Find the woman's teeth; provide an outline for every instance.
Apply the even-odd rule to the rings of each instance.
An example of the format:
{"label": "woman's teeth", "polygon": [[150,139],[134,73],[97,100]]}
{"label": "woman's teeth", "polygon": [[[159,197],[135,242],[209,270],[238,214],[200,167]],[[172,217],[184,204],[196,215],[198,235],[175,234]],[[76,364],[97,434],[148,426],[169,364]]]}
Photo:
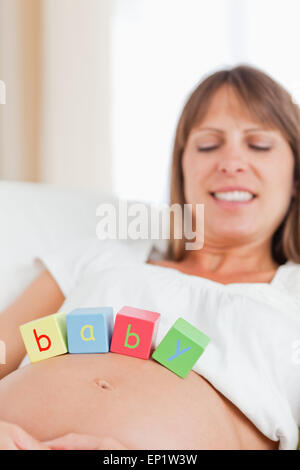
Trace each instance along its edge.
{"label": "woman's teeth", "polygon": [[220,200],[231,201],[248,201],[254,198],[255,197],[253,194],[246,191],[233,191],[231,192],[222,192],[212,193],[215,198]]}

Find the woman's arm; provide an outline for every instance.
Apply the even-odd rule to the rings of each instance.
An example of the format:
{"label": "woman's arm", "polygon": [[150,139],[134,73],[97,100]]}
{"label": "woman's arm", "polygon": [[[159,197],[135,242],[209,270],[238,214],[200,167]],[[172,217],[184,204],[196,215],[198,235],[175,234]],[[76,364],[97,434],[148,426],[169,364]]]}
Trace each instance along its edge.
{"label": "woman's arm", "polygon": [[6,348],[6,364],[0,366],[0,379],[16,369],[23,359],[26,353],[25,347],[20,333],[19,326],[32,320],[52,314],[57,312],[65,299],[63,294],[58,285],[48,270],[44,270],[24,291],[7,309],[0,314],[0,340],[4,341]]}
{"label": "woman's arm", "polygon": [[126,446],[122,443],[114,438],[108,436],[102,437],[93,436],[87,435],[82,435],[74,433],[70,433],[61,437],[48,441],[41,443],[41,445],[44,445],[52,450],[133,450]]}
{"label": "woman's arm", "polygon": [[73,433],[68,434],[44,443],[37,440],[17,425],[11,423],[0,421],[0,450],[130,450],[114,438],[108,437],[99,438],[98,437]]}
{"label": "woman's arm", "polygon": [[38,441],[18,426],[7,422],[0,421],[0,450],[51,450],[48,446]]}

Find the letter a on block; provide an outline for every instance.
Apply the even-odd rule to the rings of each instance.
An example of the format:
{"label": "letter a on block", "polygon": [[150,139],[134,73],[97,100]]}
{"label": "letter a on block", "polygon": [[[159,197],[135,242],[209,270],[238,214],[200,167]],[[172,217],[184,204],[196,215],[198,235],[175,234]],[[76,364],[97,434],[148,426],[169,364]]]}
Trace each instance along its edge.
{"label": "letter a on block", "polygon": [[184,379],[204,351],[210,340],[211,339],[194,326],[182,318],[178,318],[162,340],[152,355],[151,357],[173,372]]}
{"label": "letter a on block", "polygon": [[28,355],[31,362],[37,362],[52,357],[67,353],[68,352],[67,343],[67,338],[65,314],[64,312],[58,312],[58,313],[35,320],[20,326],[20,330],[25,346]]}
{"label": "letter a on block", "polygon": [[100,307],[84,307],[75,309],[68,313],[66,317],[67,326],[68,346],[69,353],[73,354],[80,353],[105,353],[109,351],[113,328],[113,308],[110,306]]}
{"label": "letter a on block", "polygon": [[160,315],[159,313],[128,306],[124,306],[116,315],[115,323],[110,351],[117,353],[136,357],[144,359],[148,359],[153,349],[153,342],[156,337]]}
{"label": "letter a on block", "polygon": [[[95,338],[93,332],[93,326],[91,325],[86,325],[81,328],[80,334],[83,341],[95,341]],[[87,336],[85,332],[88,328],[89,330],[89,335]]]}

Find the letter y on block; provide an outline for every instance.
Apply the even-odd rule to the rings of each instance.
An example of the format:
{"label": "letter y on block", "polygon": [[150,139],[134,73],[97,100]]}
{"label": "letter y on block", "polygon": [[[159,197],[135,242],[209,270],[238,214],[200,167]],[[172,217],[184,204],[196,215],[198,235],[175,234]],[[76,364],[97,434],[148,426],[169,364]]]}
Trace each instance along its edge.
{"label": "letter y on block", "polygon": [[182,378],[185,378],[203,352],[210,340],[206,335],[194,326],[182,318],[178,318],[177,320],[167,333],[151,357]]}
{"label": "letter y on block", "polygon": [[176,350],[176,354],[175,354],[169,358],[168,357],[168,361],[174,360],[176,358],[180,355],[186,352],[192,348],[190,347],[186,348],[182,350],[180,350],[180,339],[178,339],[177,344]]}

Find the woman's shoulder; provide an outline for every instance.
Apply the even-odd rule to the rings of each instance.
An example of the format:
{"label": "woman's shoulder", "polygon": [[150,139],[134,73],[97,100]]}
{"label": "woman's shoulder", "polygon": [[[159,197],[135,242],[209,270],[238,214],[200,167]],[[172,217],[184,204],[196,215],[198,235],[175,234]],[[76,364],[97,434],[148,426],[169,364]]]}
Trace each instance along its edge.
{"label": "woman's shoulder", "polygon": [[284,264],[279,267],[276,275],[272,283],[273,287],[277,287],[283,289],[287,292],[296,300],[300,302],[300,264],[289,260]]}
{"label": "woman's shoulder", "polygon": [[287,262],[283,264],[278,267],[277,278],[281,280],[285,280],[289,279],[292,280],[293,276],[300,277],[300,264],[290,260],[287,261]]}
{"label": "woman's shoulder", "polygon": [[54,250],[45,250],[42,252],[37,252],[35,258],[34,262],[47,268],[57,282],[66,297],[72,288],[84,277],[94,272],[98,272],[108,267],[116,267],[128,264],[145,262],[148,258],[150,253],[156,253],[161,251],[161,243],[158,241],[153,241],[149,239],[128,240],[90,237],[88,237],[65,244],[58,249]]}
{"label": "woman's shoulder", "polygon": [[88,260],[87,271],[98,271],[108,267],[113,267],[136,263],[145,263],[150,259],[154,262],[164,257],[164,254],[167,247],[163,240],[139,239],[135,240],[127,239],[107,239],[95,242],[94,240],[93,257]]}

